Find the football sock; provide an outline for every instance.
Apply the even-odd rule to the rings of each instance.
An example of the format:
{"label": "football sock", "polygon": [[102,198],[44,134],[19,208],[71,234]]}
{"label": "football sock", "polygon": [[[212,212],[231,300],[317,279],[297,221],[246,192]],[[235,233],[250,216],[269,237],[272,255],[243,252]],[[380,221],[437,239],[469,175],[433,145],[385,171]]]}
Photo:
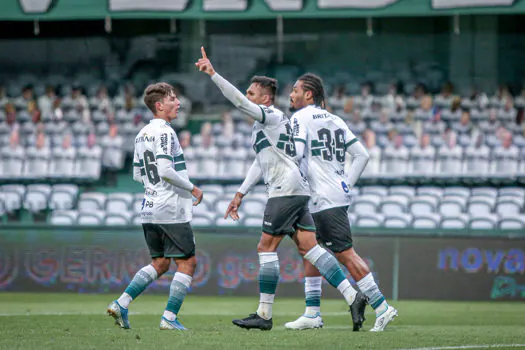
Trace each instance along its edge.
{"label": "football sock", "polygon": [[305,297],[306,307],[304,315],[309,316],[314,316],[318,313],[320,313],[320,308],[322,288],[322,277],[305,277]]}
{"label": "football sock", "polygon": [[275,293],[279,279],[279,264],[277,252],[264,252],[259,254],[259,264],[260,262],[259,275],[260,301],[257,313],[260,317],[268,320],[272,318],[272,308],[274,301]]}
{"label": "football sock", "polygon": [[346,278],[335,257],[333,256],[320,246],[316,245],[305,254],[304,258],[317,268],[323,277],[327,280],[329,284],[338,289],[344,297],[348,304],[351,305],[354,301],[357,293]]}
{"label": "football sock", "polygon": [[163,315],[165,318],[171,321],[174,321],[180,309],[189,288],[192,280],[192,276],[177,272],[175,274],[170,287],[170,293],[166,309]]}
{"label": "football sock", "polygon": [[375,311],[378,316],[385,312],[388,307],[388,305],[384,297],[376,283],[371,273],[370,273],[356,283],[362,292],[368,299],[371,306]]}
{"label": "football sock", "polygon": [[117,299],[118,303],[121,307],[128,308],[129,304],[147,288],[151,283],[157,279],[157,272],[152,265],[147,265],[137,272],[123,294]]}

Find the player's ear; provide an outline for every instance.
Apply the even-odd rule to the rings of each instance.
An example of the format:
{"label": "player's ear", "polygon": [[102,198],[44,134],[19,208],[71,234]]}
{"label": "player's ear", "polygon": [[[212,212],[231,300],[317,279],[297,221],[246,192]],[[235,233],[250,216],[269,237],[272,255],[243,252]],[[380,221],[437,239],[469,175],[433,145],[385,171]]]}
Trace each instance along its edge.
{"label": "player's ear", "polygon": [[155,107],[157,111],[162,111],[163,109],[163,104],[159,101],[158,100],[155,104]]}
{"label": "player's ear", "polygon": [[270,95],[265,94],[264,96],[263,94],[263,104],[267,105],[268,104],[271,102],[271,98]]}
{"label": "player's ear", "polygon": [[311,91],[307,90],[304,95],[306,100],[313,99],[313,95]]}

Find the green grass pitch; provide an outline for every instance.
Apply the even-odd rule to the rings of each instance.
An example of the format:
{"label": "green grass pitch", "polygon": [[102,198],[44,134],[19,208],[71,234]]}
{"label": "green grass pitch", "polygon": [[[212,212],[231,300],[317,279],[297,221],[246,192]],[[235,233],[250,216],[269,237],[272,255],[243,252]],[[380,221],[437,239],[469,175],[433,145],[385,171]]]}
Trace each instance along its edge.
{"label": "green grass pitch", "polygon": [[[322,309],[325,327],[319,330],[297,331],[284,330],[284,322],[295,319],[303,310],[303,299],[276,298],[274,308],[274,329],[268,332],[240,329],[232,325],[231,319],[246,316],[256,309],[258,297],[203,297],[188,295],[180,315],[181,321],[190,330],[186,332],[159,331],[158,326],[168,296],[145,295],[136,300],[130,307],[131,330],[122,330],[114,325],[111,318],[105,315],[105,307],[116,295],[38,294],[1,292],[0,297],[0,349],[304,349],[375,349],[456,348],[473,349],[472,345],[481,345],[477,348],[525,348],[525,303],[400,301],[392,304],[399,309],[399,315],[383,333],[351,332],[350,316],[343,300],[322,300]],[[374,319],[373,311],[368,307],[365,331],[372,327]]]}

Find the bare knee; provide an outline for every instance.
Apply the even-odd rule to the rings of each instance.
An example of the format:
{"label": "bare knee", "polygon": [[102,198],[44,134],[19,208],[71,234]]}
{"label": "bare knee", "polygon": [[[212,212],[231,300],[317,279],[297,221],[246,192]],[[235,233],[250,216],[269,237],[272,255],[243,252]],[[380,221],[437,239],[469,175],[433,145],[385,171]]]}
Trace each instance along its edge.
{"label": "bare knee", "polygon": [[168,258],[161,257],[159,258],[155,258],[153,259],[151,264],[155,269],[159,277],[168,271],[170,266],[170,259]]}
{"label": "bare knee", "polygon": [[296,234],[292,237],[297,246],[300,255],[304,257],[311,249],[317,245],[317,241],[314,233],[310,231],[308,231],[298,230]]}
{"label": "bare knee", "polygon": [[189,275],[189,276],[193,276],[195,270],[197,265],[197,260],[195,256],[193,256],[186,259],[176,259],[175,261],[177,265],[177,272],[183,273]]}

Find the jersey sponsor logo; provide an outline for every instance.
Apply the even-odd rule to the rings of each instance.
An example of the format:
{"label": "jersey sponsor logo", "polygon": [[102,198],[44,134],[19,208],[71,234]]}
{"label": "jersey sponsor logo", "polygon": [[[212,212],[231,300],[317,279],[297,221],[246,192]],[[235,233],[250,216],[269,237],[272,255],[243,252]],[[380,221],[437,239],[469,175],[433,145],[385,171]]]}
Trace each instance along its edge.
{"label": "jersey sponsor logo", "polygon": [[332,246],[334,244],[331,242],[327,242],[324,244],[328,247]]}
{"label": "jersey sponsor logo", "polygon": [[347,184],[343,181],[341,183],[342,188],[345,193],[349,193],[349,188]]}
{"label": "jersey sponsor logo", "polygon": [[163,133],[161,136],[161,147],[164,153],[167,154],[168,154],[168,138],[167,133]]}
{"label": "jersey sponsor logo", "polygon": [[268,226],[272,226],[272,223],[267,221],[263,221],[263,224]]}
{"label": "jersey sponsor logo", "polygon": [[137,137],[135,142],[137,143],[148,142],[153,142],[155,141],[155,137],[153,136],[149,136],[145,133],[141,136]]}
{"label": "jersey sponsor logo", "polygon": [[293,121],[293,136],[299,136],[299,126],[297,118],[294,118]]}
{"label": "jersey sponsor logo", "polygon": [[145,195],[152,196],[156,196],[158,195],[157,191],[150,189],[146,189],[145,191]]}

